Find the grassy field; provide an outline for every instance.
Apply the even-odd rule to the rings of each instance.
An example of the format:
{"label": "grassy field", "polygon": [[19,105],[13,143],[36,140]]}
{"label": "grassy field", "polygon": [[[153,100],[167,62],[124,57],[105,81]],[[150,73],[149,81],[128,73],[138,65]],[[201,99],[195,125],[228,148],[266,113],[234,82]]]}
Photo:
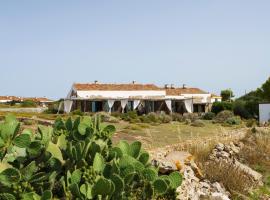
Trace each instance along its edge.
{"label": "grassy field", "polygon": [[144,147],[149,149],[157,147],[162,147],[167,145],[171,145],[179,143],[183,143],[191,140],[196,141],[200,141],[207,140],[210,138],[222,137],[226,135],[232,131],[237,130],[242,127],[238,126],[228,127],[221,126],[220,124],[214,124],[209,121],[205,121],[205,127],[197,127],[191,126],[187,124],[178,122],[174,122],[165,124],[152,125],[148,124],[131,124],[127,122],[113,123],[116,127],[117,131],[113,138],[114,142],[116,142],[122,139],[129,141],[139,140],[143,143]]}
{"label": "grassy field", "polygon": [[[187,141],[198,142],[205,141],[210,139],[214,139],[218,140],[223,137],[227,134],[233,131],[239,130],[243,126],[237,126],[225,127],[220,124],[214,124],[210,121],[204,120],[205,127],[195,127],[188,124],[177,122],[165,123],[161,124],[139,123],[131,123],[124,121],[120,121],[117,123],[109,123],[115,126],[117,131],[113,137],[113,142],[116,143],[120,140],[126,140],[130,142],[133,141],[138,140],[142,142],[145,148],[152,149],[158,147],[163,147],[167,145],[170,145],[182,143],[186,143]],[[61,117],[65,119],[71,116],[75,118],[77,116],[67,115],[48,114],[42,113],[11,113],[18,118],[29,118],[34,120],[32,121],[39,120],[49,121],[53,122],[57,117]],[[38,124],[34,123],[30,125],[25,125],[34,129]],[[8,112],[0,112],[0,118],[3,118]]]}

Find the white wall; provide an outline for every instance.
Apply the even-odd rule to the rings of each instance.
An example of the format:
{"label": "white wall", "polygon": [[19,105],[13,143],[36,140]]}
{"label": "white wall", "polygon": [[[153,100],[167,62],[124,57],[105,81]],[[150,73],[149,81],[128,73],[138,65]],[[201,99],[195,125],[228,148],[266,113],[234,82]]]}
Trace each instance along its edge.
{"label": "white wall", "polygon": [[95,97],[112,98],[122,98],[137,97],[135,96],[142,97],[147,97],[164,96],[164,98],[166,94],[165,90],[157,90],[150,91],[152,90],[146,91],[148,90],[142,91],[102,91],[99,90],[95,91],[77,91],[77,96],[83,98],[92,97],[97,96]]}
{"label": "white wall", "polygon": [[216,98],[212,97],[211,99],[211,103],[217,102],[221,102],[223,100],[220,98]]}
{"label": "white wall", "polygon": [[0,100],[0,103],[4,103],[11,102],[11,100]]}
{"label": "white wall", "polygon": [[194,98],[198,97],[202,98],[202,103],[210,103],[208,99],[210,96],[211,98],[211,94],[183,94],[181,95],[187,98],[191,98],[194,97]]}
{"label": "white wall", "polygon": [[270,104],[259,104],[259,119],[260,123],[268,122],[270,119]]}

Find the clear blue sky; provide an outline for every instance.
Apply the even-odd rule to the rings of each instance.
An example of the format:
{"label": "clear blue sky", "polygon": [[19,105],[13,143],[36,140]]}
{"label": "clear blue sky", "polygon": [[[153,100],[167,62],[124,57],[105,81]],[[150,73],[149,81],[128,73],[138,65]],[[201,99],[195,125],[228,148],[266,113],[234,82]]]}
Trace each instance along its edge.
{"label": "clear blue sky", "polygon": [[211,92],[219,93],[221,89],[232,88],[237,95],[244,94],[245,90],[249,91],[261,85],[270,74],[270,1],[266,0],[226,0],[222,1],[210,0],[199,1],[193,0],[136,0],[130,1],[124,0],[94,1],[48,0],[44,1],[30,0],[0,1],[0,67],[1,71],[0,86],[0,95],[45,96],[56,98],[65,97],[73,82],[91,82],[95,80],[102,82],[129,82],[133,80],[144,83],[154,83],[160,85],[171,83],[178,85],[186,84],[190,86],[199,87]]}

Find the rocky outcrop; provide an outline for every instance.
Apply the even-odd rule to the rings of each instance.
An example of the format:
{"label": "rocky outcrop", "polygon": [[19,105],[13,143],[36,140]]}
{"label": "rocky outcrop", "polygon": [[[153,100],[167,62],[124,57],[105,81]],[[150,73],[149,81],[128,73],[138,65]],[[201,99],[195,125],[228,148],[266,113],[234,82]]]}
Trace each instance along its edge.
{"label": "rocky outcrop", "polygon": [[193,157],[190,153],[183,151],[173,151],[166,154],[162,153],[157,153],[152,161],[152,164],[159,167],[159,172],[162,174],[167,174],[173,171],[179,170],[183,175],[183,181],[181,185],[177,190],[178,195],[176,199],[183,200],[199,200],[203,199],[214,200],[229,200],[229,194],[221,184],[217,182],[212,183],[208,180],[204,179],[203,174],[194,161]]}
{"label": "rocky outcrop", "polygon": [[[240,142],[234,143],[233,142],[226,144],[218,143],[212,151],[207,162],[204,163],[205,169],[204,167],[205,177],[194,161],[193,156],[189,153],[185,151],[162,151],[160,150],[152,155],[152,164],[159,167],[159,172],[162,174],[166,174],[177,170],[181,172],[183,176],[183,181],[181,185],[177,190],[178,195],[177,199],[184,200],[199,200],[203,199],[212,200],[226,200],[230,199],[230,194],[223,185],[230,189],[235,189],[234,186],[241,191],[249,191],[255,187],[262,184],[262,175],[241,162],[239,158],[239,153],[244,144]],[[218,182],[211,182],[210,180],[220,181]]]}
{"label": "rocky outcrop", "polygon": [[229,200],[229,192],[226,191],[222,185],[217,182],[212,183],[208,180],[200,180],[195,174],[191,167],[186,167],[186,168],[183,173],[183,181],[180,187],[177,188],[177,192],[178,194],[177,199],[182,200],[200,200],[204,199],[211,200]]}

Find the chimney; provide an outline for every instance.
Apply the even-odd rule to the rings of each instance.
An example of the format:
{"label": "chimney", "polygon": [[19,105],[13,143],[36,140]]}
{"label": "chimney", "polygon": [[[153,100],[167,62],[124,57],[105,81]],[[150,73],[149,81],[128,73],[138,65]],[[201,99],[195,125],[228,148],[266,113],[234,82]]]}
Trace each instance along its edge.
{"label": "chimney", "polygon": [[168,88],[168,84],[166,84],[164,86],[166,90]]}
{"label": "chimney", "polygon": [[183,86],[183,89],[186,89],[186,84],[183,84],[182,88]]}
{"label": "chimney", "polygon": [[174,89],[174,84],[171,84],[171,89]]}
{"label": "chimney", "polygon": [[134,80],[133,79],[132,84],[135,84],[137,82]]}
{"label": "chimney", "polygon": [[97,84],[98,82],[98,80],[95,80],[94,83]]}

